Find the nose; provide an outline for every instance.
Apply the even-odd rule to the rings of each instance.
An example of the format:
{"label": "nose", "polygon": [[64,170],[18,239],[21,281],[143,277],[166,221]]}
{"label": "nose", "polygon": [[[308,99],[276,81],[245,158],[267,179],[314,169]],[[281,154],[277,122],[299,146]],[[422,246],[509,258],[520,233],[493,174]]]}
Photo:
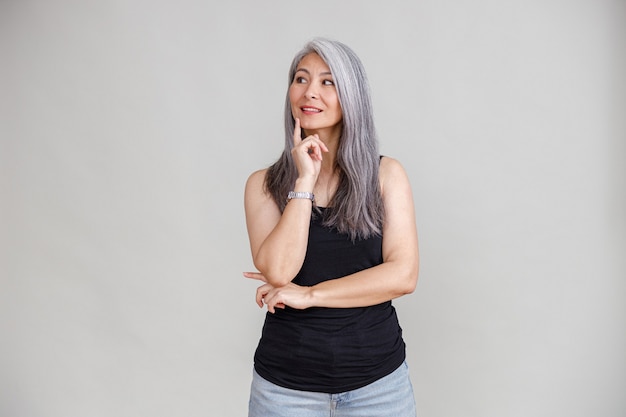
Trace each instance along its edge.
{"label": "nose", "polygon": [[318,98],[318,96],[312,85],[309,85],[309,86],[305,92],[304,96],[308,99],[313,99]]}

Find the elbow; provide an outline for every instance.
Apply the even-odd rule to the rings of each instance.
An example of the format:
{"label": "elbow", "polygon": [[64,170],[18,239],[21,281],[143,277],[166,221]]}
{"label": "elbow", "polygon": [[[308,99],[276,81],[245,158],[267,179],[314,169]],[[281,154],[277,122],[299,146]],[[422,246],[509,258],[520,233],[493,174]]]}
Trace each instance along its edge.
{"label": "elbow", "polygon": [[404,289],[404,295],[412,294],[415,290],[417,286],[417,275],[414,279],[408,280]]}
{"label": "elbow", "polygon": [[266,282],[276,288],[284,286],[290,283],[294,279],[299,270],[293,271],[293,266],[287,262],[287,258],[268,253],[269,252],[262,247],[253,254],[253,262],[258,271],[264,276]]}
{"label": "elbow", "polygon": [[264,275],[266,279],[269,284],[276,288],[284,286],[290,283],[293,279],[293,277],[290,277],[284,274],[271,274],[265,275],[264,273]]}
{"label": "elbow", "polygon": [[284,286],[288,284],[292,281],[295,276],[285,273],[284,268],[272,268],[263,264],[262,262],[254,262],[255,266],[260,273],[264,276],[266,282],[276,288]]}
{"label": "elbow", "polygon": [[407,295],[411,294],[415,291],[417,284],[417,278],[413,278],[415,279],[407,279],[404,283],[402,287],[403,288],[400,288],[401,295]]}
{"label": "elbow", "polygon": [[403,279],[401,291],[402,295],[406,295],[410,294],[414,292],[417,286],[419,270],[417,263],[411,266],[407,269],[403,275],[404,279]]}

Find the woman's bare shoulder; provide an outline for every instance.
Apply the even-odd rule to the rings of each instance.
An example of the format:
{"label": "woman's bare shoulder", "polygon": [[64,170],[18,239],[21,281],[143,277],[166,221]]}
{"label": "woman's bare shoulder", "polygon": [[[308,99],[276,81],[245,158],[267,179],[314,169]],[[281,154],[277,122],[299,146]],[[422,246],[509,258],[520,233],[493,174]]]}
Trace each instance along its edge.
{"label": "woman's bare shoulder", "polygon": [[406,178],[406,173],[404,168],[400,161],[394,158],[387,156],[383,156],[380,161],[379,172],[380,181],[382,186],[386,183],[400,179]]}
{"label": "woman's bare shoulder", "polygon": [[246,184],[246,191],[250,191],[254,189],[259,191],[264,189],[264,185],[265,179],[268,169],[269,168],[263,168],[265,169],[260,169],[251,173],[248,178]]}
{"label": "woman's bare shoulder", "polygon": [[255,171],[250,174],[248,178],[248,181],[264,181],[266,175],[268,171],[268,168],[264,168]]}

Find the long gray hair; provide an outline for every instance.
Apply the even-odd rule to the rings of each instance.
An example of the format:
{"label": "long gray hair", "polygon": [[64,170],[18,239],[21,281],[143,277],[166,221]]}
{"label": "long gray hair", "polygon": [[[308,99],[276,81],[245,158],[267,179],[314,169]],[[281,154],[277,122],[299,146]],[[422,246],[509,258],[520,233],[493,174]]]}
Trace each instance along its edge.
{"label": "long gray hair", "polygon": [[[368,80],[361,61],[353,51],[343,43],[323,38],[315,38],[306,44],[302,50],[296,54],[289,70],[289,86],[292,82],[298,65],[305,56],[313,52],[318,54],[329,67],[335,83],[343,117],[343,124],[336,163],[339,173],[339,182],[337,190],[324,217],[324,224],[350,236],[353,240],[382,234],[382,225],[384,213],[379,182],[379,153]],[[291,109],[291,102],[287,91],[284,113],[285,135],[285,147],[279,159],[269,168],[264,185],[283,212],[285,207],[287,193],[292,190],[298,174],[291,156],[295,123]]]}

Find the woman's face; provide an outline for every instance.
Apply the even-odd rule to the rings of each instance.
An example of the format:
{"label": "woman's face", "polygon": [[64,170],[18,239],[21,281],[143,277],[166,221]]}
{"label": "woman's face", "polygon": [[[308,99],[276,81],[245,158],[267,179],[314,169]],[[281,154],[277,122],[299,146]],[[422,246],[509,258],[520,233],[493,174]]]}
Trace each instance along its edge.
{"label": "woman's face", "polygon": [[328,66],[317,53],[309,53],[299,63],[289,89],[289,94],[291,105],[292,117],[300,119],[301,126],[307,135],[314,131],[327,130],[326,134],[335,134],[339,136],[341,132],[342,112],[333,78]]}

